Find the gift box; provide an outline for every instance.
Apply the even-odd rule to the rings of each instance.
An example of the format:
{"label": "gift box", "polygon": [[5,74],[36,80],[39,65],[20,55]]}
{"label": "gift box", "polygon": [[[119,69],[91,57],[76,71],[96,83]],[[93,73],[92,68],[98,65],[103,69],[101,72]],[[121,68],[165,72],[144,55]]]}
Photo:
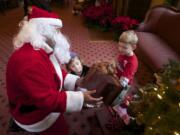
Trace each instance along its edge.
{"label": "gift box", "polygon": [[117,78],[113,72],[112,68],[110,67],[109,63],[105,62],[101,62],[101,63],[94,64],[89,70],[88,73],[85,77],[82,82],[81,87],[86,88],[89,90],[96,90],[96,94],[92,95],[95,97],[103,97],[103,100],[106,105],[111,105],[112,103],[120,93],[122,90],[122,88],[119,83],[119,79]]}

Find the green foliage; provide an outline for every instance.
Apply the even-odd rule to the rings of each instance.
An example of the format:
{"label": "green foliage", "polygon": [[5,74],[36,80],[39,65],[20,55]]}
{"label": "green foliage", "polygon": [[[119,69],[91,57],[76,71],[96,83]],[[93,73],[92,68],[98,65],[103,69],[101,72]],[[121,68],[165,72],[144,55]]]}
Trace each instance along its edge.
{"label": "green foliage", "polygon": [[165,3],[165,4],[173,6],[171,5],[174,5],[175,1],[176,0],[166,0]]}
{"label": "green foliage", "polygon": [[149,84],[140,89],[140,93],[139,94],[141,98],[135,105],[132,101],[129,107],[129,108],[136,119],[136,121],[139,125],[144,124],[145,124],[145,128],[144,135],[179,135],[175,133],[180,133],[180,62],[170,61],[170,62],[165,68],[163,72],[155,74],[156,79],[156,83],[152,84]]}

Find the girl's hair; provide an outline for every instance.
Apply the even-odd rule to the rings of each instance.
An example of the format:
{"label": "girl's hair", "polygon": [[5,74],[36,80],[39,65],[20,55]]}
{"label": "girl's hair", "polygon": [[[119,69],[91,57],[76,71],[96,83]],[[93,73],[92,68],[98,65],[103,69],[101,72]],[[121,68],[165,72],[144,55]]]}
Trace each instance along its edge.
{"label": "girl's hair", "polygon": [[74,53],[75,55],[73,57],[71,52],[71,58],[67,64],[66,63],[66,68],[69,72],[71,70],[70,67],[70,66],[76,57],[77,58],[80,60],[81,63],[81,60],[77,55],[78,54]]}

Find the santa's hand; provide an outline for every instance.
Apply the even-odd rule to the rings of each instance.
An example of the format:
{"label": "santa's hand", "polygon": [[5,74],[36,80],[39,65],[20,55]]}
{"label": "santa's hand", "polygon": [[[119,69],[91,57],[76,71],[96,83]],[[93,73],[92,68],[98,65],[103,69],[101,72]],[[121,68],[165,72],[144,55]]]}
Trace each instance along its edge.
{"label": "santa's hand", "polygon": [[84,97],[84,102],[88,104],[96,104],[101,101],[102,101],[103,97],[96,98],[91,95],[96,93],[96,90],[91,90],[93,91],[87,91],[83,93]]}

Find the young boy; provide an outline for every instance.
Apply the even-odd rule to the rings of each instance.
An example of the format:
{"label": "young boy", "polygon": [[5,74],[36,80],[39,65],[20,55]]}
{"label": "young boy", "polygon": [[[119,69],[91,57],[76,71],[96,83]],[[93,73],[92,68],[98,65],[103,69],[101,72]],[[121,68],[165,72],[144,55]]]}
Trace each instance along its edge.
{"label": "young boy", "polygon": [[138,60],[134,52],[132,52],[136,49],[136,45],[138,41],[138,38],[135,32],[131,30],[130,30],[122,33],[119,38],[118,49],[119,53],[120,53],[117,59],[117,75],[120,79],[120,85],[121,83],[122,87],[126,87],[127,85],[131,84],[132,81],[137,70],[138,66]]}
{"label": "young boy", "polygon": [[119,38],[118,49],[119,53],[120,53],[117,59],[116,68],[117,66],[117,75],[119,78],[120,85],[124,88],[123,89],[117,98],[114,100],[113,105],[115,105],[113,108],[115,111],[124,122],[127,126],[129,123],[131,118],[128,114],[127,111],[127,107],[132,99],[133,95],[132,94],[129,86],[130,86],[133,80],[138,67],[138,60],[134,52],[135,48],[136,50],[136,45],[138,41],[138,38],[136,34],[133,30],[129,30],[122,33]]}
{"label": "young boy", "polygon": [[132,52],[136,49],[136,45],[138,41],[138,38],[136,34],[133,30],[129,30],[122,33],[119,38],[118,47],[119,55],[117,59],[116,65],[117,73],[116,75],[118,76],[120,84],[123,88],[123,90],[120,94],[116,99],[113,104],[115,105],[117,104],[124,99],[127,94],[129,87],[131,84],[134,78],[134,76],[137,70],[138,66],[138,60],[134,52]]}

